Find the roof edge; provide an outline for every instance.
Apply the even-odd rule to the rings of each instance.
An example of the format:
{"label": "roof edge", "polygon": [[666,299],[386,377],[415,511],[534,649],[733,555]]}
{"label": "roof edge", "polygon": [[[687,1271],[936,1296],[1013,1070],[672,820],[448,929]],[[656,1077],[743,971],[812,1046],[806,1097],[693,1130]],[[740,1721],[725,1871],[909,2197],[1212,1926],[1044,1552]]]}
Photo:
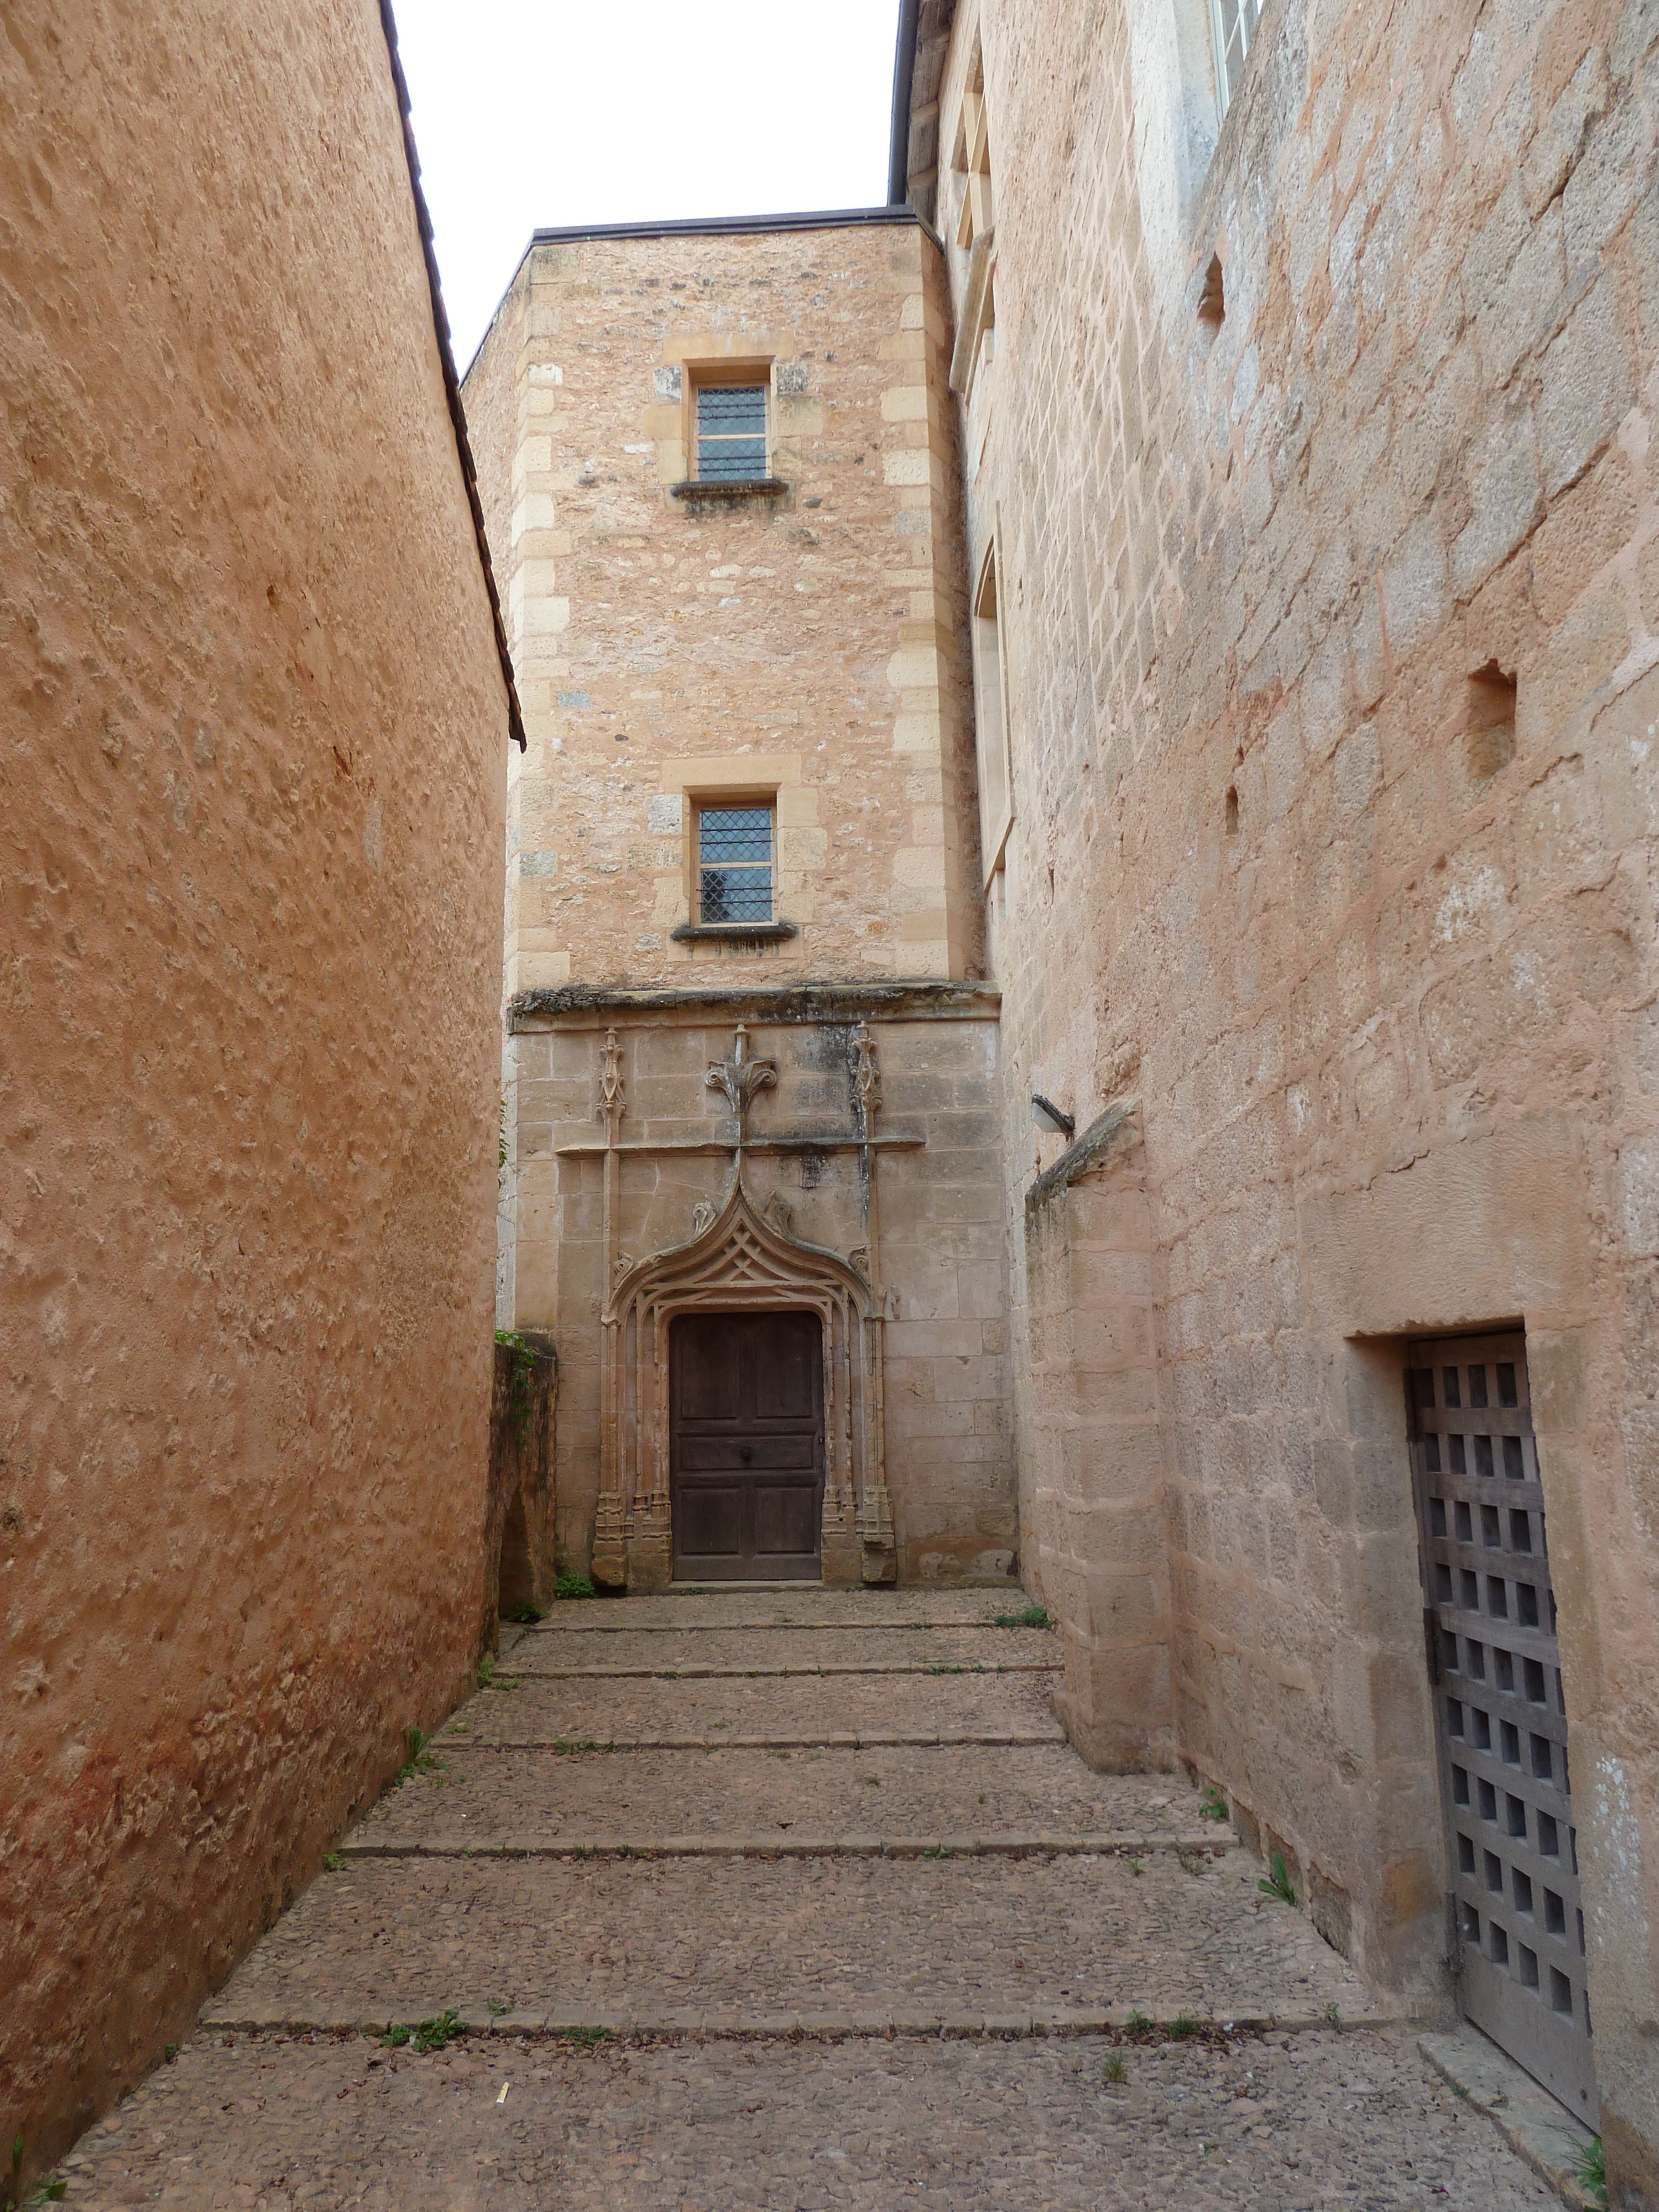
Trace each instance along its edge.
{"label": "roof edge", "polygon": [[921,0],[901,0],[896,40],[890,137],[888,192],[890,203],[896,205],[908,201],[908,150],[914,77]]}
{"label": "roof edge", "polygon": [[436,259],[432,221],[420,182],[420,166],[412,131],[410,96],[401,63],[391,0],[379,0],[379,10],[397,98],[406,165],[415,205],[447,398],[473,525],[476,543],[490,607],[495,639],[507,696],[509,738],[525,750],[528,743],[493,567]]}
{"label": "roof edge", "polygon": [[560,227],[538,227],[532,233],[531,246],[587,240],[744,234],[902,224],[917,220],[914,210],[906,204],[735,216],[606,222]]}

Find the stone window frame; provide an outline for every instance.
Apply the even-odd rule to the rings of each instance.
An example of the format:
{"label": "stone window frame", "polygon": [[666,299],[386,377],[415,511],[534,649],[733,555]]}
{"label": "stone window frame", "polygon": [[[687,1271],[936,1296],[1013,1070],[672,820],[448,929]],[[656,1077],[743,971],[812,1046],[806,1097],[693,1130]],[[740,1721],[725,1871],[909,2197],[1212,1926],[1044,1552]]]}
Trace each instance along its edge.
{"label": "stone window frame", "polygon": [[957,332],[949,374],[951,390],[969,399],[981,367],[989,362],[994,349],[996,259],[994,185],[989,149],[990,132],[981,33],[975,27],[959,100],[949,166],[952,191],[961,193],[951,234],[957,248],[967,256]]}
{"label": "stone window frame", "polygon": [[[670,933],[673,942],[725,941],[756,945],[782,942],[799,934],[796,925],[781,917],[779,908],[782,887],[779,861],[778,788],[775,785],[758,785],[686,789],[683,795],[683,892],[687,919]],[[699,878],[700,822],[704,809],[767,807],[772,818],[772,915],[768,922],[705,921],[702,919]]]}
{"label": "stone window frame", "polygon": [[[683,483],[674,489],[690,499],[738,499],[775,492],[781,488],[775,474],[777,432],[775,385],[775,360],[769,355],[704,361],[685,361],[681,366],[682,447],[684,470]],[[762,475],[747,478],[703,478],[698,476],[697,395],[702,390],[725,386],[760,387],[765,393],[766,424],[766,458]]]}
{"label": "stone window frame", "polygon": [[988,892],[1006,860],[1006,850],[1015,816],[1007,690],[1007,660],[1003,619],[1003,565],[999,527],[994,530],[977,570],[969,604],[975,716],[975,750],[981,825],[982,887]]}

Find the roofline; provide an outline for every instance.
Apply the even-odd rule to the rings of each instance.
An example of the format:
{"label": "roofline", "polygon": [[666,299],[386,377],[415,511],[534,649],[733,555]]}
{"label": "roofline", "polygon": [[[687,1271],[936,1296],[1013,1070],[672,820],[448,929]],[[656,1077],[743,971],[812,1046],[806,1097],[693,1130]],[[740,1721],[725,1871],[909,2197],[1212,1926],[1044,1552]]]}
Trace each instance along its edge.
{"label": "roofline", "polygon": [[391,0],[379,0],[380,12],[397,99],[407,169],[414,200],[447,404],[473,524],[475,538],[489,605],[497,652],[507,696],[509,738],[527,750],[525,726],[489,551],[483,514],[435,255],[433,225],[420,181],[420,167],[412,131],[410,98],[400,58]]}
{"label": "roofline", "polygon": [[888,191],[890,202],[896,205],[908,200],[908,149],[914,75],[921,0],[901,0],[896,40],[890,125]]}
{"label": "roofline", "polygon": [[605,223],[536,228],[532,234],[531,246],[598,239],[649,239],[678,236],[752,234],[900,224],[917,220],[908,204],[883,206],[750,216]]}

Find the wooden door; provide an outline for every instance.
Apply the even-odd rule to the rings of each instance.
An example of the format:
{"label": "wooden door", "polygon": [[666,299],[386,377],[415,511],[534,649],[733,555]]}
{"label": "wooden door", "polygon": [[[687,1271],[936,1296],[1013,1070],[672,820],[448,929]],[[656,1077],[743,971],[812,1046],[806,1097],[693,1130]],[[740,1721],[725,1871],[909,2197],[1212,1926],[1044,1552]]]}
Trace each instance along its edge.
{"label": "wooden door", "polygon": [[672,1492],[674,1572],[678,1580],[817,1578],[820,1576],[824,1448],[822,1325],[816,1315],[788,1312],[684,1315],[671,1325]]}
{"label": "wooden door", "polygon": [[1543,1499],[1532,1426],[1524,1338],[1517,1334],[1422,1342],[1411,1347],[1413,1448],[1443,1799],[1450,1862],[1460,1999],[1468,2016],[1591,2125],[1597,2117],[1568,1741]]}

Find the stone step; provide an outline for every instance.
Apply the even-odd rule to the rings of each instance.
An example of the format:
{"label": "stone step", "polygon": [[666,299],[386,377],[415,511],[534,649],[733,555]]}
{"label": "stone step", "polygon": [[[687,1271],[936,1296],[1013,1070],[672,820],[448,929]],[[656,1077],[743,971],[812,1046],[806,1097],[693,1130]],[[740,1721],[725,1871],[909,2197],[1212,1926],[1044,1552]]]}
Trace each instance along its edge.
{"label": "stone step", "polygon": [[[1124,2043],[1113,2054],[1093,2035],[986,2034],[982,2020],[944,2036],[918,2014],[921,2040],[900,2020],[838,2037],[641,2041],[608,2039],[597,2022],[561,2037],[495,2020],[496,2036],[467,2035],[441,2051],[387,2051],[368,2038],[201,2035],[185,2044],[87,2136],[65,2164],[72,2205],[364,2207],[364,2212],[542,2212],[785,2211],[798,2206],[864,2212],[1146,2212],[1344,2205],[1461,2212],[1559,2212],[1560,2202],[1421,2060],[1406,2031],[1311,2032]],[[1105,2077],[1108,2056],[1121,2060],[1122,2081]]]}
{"label": "stone step", "polygon": [[495,2020],[493,2037],[475,2033],[425,2057],[363,2037],[198,2036],[121,2103],[64,2163],[73,2205],[363,2207],[365,2212],[777,2212],[807,2206],[845,2212],[1115,2212],[1352,2205],[1475,2212],[1559,2212],[1560,2203],[1423,2063],[1403,2029],[1310,2032],[1121,2041],[1114,2052],[1091,2034],[991,2033],[966,2017],[954,2033],[898,2022],[839,2035],[620,2040],[593,2022],[560,2034]]}
{"label": "stone step", "polygon": [[1299,1912],[1259,1896],[1256,1863],[1243,1852],[1185,1860],[1163,1850],[1134,1865],[1124,1857],[568,1860],[471,1859],[357,1860],[314,1882],[203,2013],[207,2026],[416,2020],[493,2006],[580,2023],[647,2025],[685,2018],[732,2024],[851,2014],[1003,2020],[1122,2007],[1219,2018],[1369,2013],[1364,1990]]}
{"label": "stone step", "polygon": [[742,1677],[683,1680],[654,1679],[506,1680],[468,1702],[439,1735],[445,1748],[465,1739],[494,1742],[602,1745],[624,1741],[687,1745],[720,1737],[769,1745],[934,1742],[959,1731],[981,1738],[1061,1741],[1048,1694],[1053,1675],[1042,1674]]}
{"label": "stone step", "polygon": [[1033,1832],[1138,1833],[1166,1840],[1178,1834],[1203,1834],[1206,1844],[1229,1840],[1228,1829],[1199,1818],[1199,1797],[1182,1778],[1093,1774],[1063,1742],[980,1751],[957,1745],[852,1750],[728,1750],[717,1759],[701,1752],[635,1751],[625,1759],[514,1749],[460,1757],[445,1738],[438,1753],[447,1764],[388,1791],[355,1832],[353,1841],[411,1841],[426,1835],[629,1836],[634,1838],[866,1834],[940,1837],[947,1833]]}
{"label": "stone step", "polygon": [[775,1678],[812,1678],[849,1675],[916,1675],[1031,1674],[1052,1674],[1064,1671],[1059,1658],[1016,1659],[1002,1663],[983,1662],[949,1664],[919,1660],[757,1664],[679,1662],[649,1663],[538,1664],[532,1659],[511,1661],[500,1670],[502,1677],[535,1680],[680,1680]]}
{"label": "stone step", "polygon": [[499,1662],[500,1672],[548,1676],[575,1670],[690,1676],[701,1673],[925,1672],[931,1670],[1038,1671],[1063,1666],[1062,1641],[1052,1632],[956,1626],[942,1628],[732,1629],[690,1632],[661,1628],[629,1634],[537,1630],[528,1632]]}
{"label": "stone step", "polygon": [[502,1834],[435,1832],[429,1835],[398,1836],[361,1829],[339,1847],[348,1860],[410,1858],[800,1858],[872,1857],[938,1859],[941,1857],[1134,1855],[1161,1850],[1212,1854],[1218,1850],[1213,1835],[1197,1832],[1158,1836],[1122,1831],[1082,1834],[1039,1831],[904,1836],[799,1834],[645,1835],[515,1832]]}
{"label": "stone step", "polygon": [[991,1625],[998,1615],[1017,1614],[1031,1602],[1019,1587],[866,1589],[842,1590],[803,1583],[762,1589],[736,1585],[672,1592],[653,1596],[558,1601],[543,1625],[564,1630],[622,1630],[626,1633],[654,1627],[714,1629],[747,1626]]}

